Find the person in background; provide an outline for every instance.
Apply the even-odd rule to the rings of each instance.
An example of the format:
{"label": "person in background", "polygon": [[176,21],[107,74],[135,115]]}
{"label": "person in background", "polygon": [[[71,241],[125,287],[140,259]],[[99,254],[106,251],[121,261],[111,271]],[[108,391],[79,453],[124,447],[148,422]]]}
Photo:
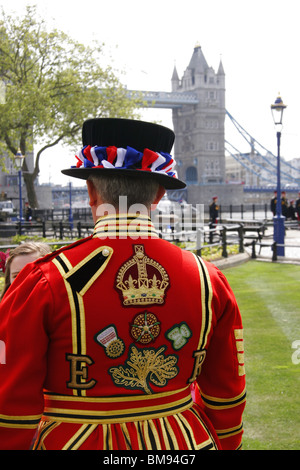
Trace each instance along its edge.
{"label": "person in background", "polygon": [[210,219],[209,226],[210,231],[209,234],[209,242],[212,243],[213,241],[215,230],[217,226],[218,221],[219,213],[218,196],[214,196],[210,205],[209,206],[209,215]]}
{"label": "person in background", "polygon": [[[95,226],[93,234],[34,262],[20,273],[0,305],[0,338],[6,345],[6,365],[0,367],[0,448],[44,450],[197,450],[240,449],[243,430],[242,416],[246,398],[242,319],[235,297],[222,272],[196,255],[160,238],[151,220],[150,216],[167,189],[182,189],[186,184],[177,178],[174,160],[170,154],[175,138],[174,131],[156,124],[133,120],[100,118],[85,121],[82,128],[83,146],[76,155],[77,161],[74,167],[61,171],[65,175],[86,180],[90,207]],[[191,392],[191,386],[197,380],[194,402]]]}
{"label": "person in background", "polygon": [[287,216],[286,214],[287,220],[296,220],[296,210],[294,204],[294,200],[290,200],[289,205],[287,211]]}
{"label": "person in background", "polygon": [[212,201],[209,207],[210,223],[210,228],[215,228],[217,224],[219,215],[219,211],[218,198],[219,197],[215,196],[212,199]]}
{"label": "person in background", "polygon": [[32,219],[32,209],[27,201],[25,204],[25,220],[27,221],[31,221]]}
{"label": "person in background", "polygon": [[4,287],[1,294],[0,300],[1,300],[10,286],[24,266],[47,254],[51,252],[50,246],[46,244],[47,243],[30,241],[22,243],[17,247],[10,251],[5,264],[3,271],[5,274],[4,283]]}
{"label": "person in background", "polygon": [[300,190],[298,193],[298,199],[296,200],[295,209],[297,217],[298,222],[300,223]]}
{"label": "person in background", "polygon": [[286,217],[287,219],[288,214],[288,210],[289,204],[288,200],[286,196],[286,192],[284,191],[282,191],[281,194],[281,200],[282,216]]}
{"label": "person in background", "polygon": [[277,197],[277,191],[274,191],[274,194],[272,198],[271,199],[270,205],[270,209],[274,217],[276,214]]}

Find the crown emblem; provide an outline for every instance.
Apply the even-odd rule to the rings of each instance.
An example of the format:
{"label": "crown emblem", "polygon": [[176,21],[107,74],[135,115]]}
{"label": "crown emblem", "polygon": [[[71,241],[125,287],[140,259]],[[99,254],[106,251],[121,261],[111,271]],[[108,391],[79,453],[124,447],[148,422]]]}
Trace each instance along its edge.
{"label": "crown emblem", "polygon": [[145,254],[143,245],[134,245],[134,254],[126,263],[122,265],[118,272],[116,280],[116,287],[120,292],[123,305],[128,306],[154,304],[163,304],[166,290],[169,286],[169,276],[163,267],[156,261],[150,258]]}

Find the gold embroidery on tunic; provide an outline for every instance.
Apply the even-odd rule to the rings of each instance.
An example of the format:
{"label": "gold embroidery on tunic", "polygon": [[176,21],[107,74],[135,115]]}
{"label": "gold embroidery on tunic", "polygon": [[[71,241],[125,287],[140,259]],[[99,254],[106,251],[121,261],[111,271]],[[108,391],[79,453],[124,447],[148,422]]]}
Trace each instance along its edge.
{"label": "gold embroidery on tunic", "polygon": [[121,293],[123,305],[128,306],[132,305],[163,304],[166,290],[169,286],[169,276],[163,267],[156,261],[145,255],[143,245],[134,245],[134,250],[135,254],[127,261],[122,265],[118,272],[116,280],[116,287]]}
{"label": "gold embroidery on tunic", "polygon": [[166,345],[156,350],[156,349],[145,348],[140,350],[136,346],[131,346],[128,358],[124,366],[113,367],[109,369],[109,372],[115,385],[131,389],[143,389],[147,395],[153,393],[150,387],[150,382],[155,385],[161,387],[165,386],[169,380],[175,377],[179,371],[176,365],[178,358],[174,355],[163,355],[166,349]]}

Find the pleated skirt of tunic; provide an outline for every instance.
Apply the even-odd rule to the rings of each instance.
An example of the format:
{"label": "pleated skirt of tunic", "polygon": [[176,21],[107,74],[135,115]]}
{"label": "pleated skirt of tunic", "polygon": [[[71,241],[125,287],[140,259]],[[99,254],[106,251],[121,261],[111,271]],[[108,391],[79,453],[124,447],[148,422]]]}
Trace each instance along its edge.
{"label": "pleated skirt of tunic", "polygon": [[60,410],[56,408],[52,408],[43,415],[32,448],[34,450],[172,450],[217,450],[221,448],[219,441],[211,424],[200,407],[191,400],[182,411],[164,414],[163,410],[151,411],[154,417],[145,417],[145,407],[141,419],[136,416],[131,420],[124,415],[119,421],[111,419],[100,420],[88,415],[86,410],[84,419],[73,410]]}

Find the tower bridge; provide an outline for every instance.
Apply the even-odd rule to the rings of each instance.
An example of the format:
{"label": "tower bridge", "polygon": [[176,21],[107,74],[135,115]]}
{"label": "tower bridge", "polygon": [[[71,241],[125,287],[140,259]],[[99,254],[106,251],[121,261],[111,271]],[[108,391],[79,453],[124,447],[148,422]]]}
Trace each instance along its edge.
{"label": "tower bridge", "polygon": [[[174,150],[174,155],[176,159],[178,176],[187,183],[187,189],[169,195],[172,199],[183,199],[192,204],[209,202],[215,193],[224,204],[237,204],[243,202],[244,194],[247,190],[259,192],[257,188],[265,188],[266,193],[272,191],[276,188],[276,156],[265,148],[238,123],[225,107],[225,75],[221,59],[217,71],[208,65],[201,48],[198,44],[194,49],[191,59],[180,80],[175,65],[171,79],[172,92],[163,91],[127,90],[128,97],[136,100],[141,107],[152,108],[170,109],[172,113],[173,128],[176,136]],[[281,164],[282,184],[287,184],[300,189],[300,169],[282,159]],[[237,133],[245,139],[249,148],[249,153],[242,152],[233,144],[225,140],[225,118],[233,124]],[[246,184],[235,184],[239,181],[230,181],[226,176],[230,159],[234,168],[244,175]]]}
{"label": "tower bridge", "polygon": [[[201,196],[201,200],[207,197],[207,186],[211,188],[211,192],[225,193],[222,187],[226,184],[225,200],[228,193],[231,200],[235,198],[241,199],[245,189],[252,192],[254,187],[275,190],[277,178],[277,157],[262,145],[241,126],[225,107],[225,74],[221,60],[217,72],[209,66],[199,45],[194,48],[191,59],[181,79],[180,80],[175,66],[171,80],[172,92],[158,91],[142,91],[128,90],[128,96],[140,100],[141,105],[150,108],[169,108],[172,112],[173,126],[176,137],[174,150],[179,178],[187,182],[187,190],[189,202],[193,202]],[[300,165],[295,166],[281,158],[281,175],[282,185],[288,190],[300,188]],[[249,152],[243,152],[225,138],[225,121],[234,126],[234,130],[238,136],[242,136],[249,148]],[[239,180],[244,186],[238,189],[236,184]],[[233,173],[229,171],[230,166],[235,169]],[[230,185],[231,181],[235,186]]]}
{"label": "tower bridge", "polygon": [[[276,156],[264,147],[243,128],[227,110],[225,110],[226,116],[231,121],[238,131],[244,138],[247,142],[251,151],[248,153],[242,152],[225,139],[225,151],[249,172],[257,176],[261,182],[261,186],[257,186],[257,189],[261,187],[270,190],[270,177],[277,178],[276,170],[277,166],[276,161]],[[157,108],[178,109],[185,105],[195,105],[200,103],[196,93],[183,93],[156,91],[142,91],[128,90],[128,97],[134,99],[140,99],[142,104],[150,108]],[[295,174],[299,173],[300,169],[287,162],[282,159],[283,169],[281,172],[283,179],[298,186],[300,174],[299,177],[295,177]],[[247,188],[249,192],[252,188]]]}

